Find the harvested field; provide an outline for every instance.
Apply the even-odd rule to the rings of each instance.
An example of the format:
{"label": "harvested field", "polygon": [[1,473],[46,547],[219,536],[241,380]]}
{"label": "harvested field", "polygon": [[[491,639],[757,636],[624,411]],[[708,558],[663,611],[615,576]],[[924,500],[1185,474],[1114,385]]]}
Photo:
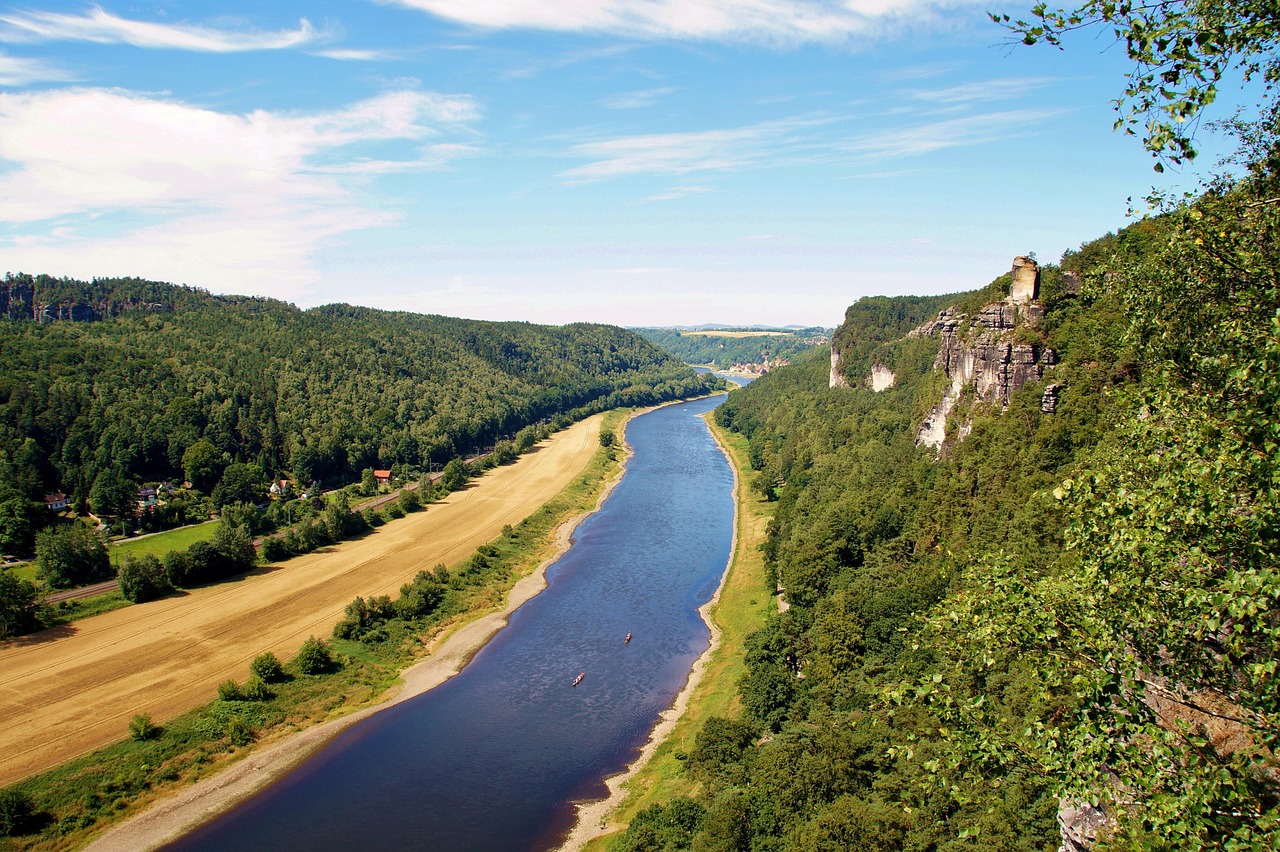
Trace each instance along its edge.
{"label": "harvested field", "polygon": [[268,649],[283,659],[292,656],[309,635],[326,637],[354,596],[393,595],[419,571],[441,563],[453,565],[533,512],[580,474],[597,448],[601,417],[597,416],[568,428],[509,466],[495,469],[466,489],[418,513],[381,527],[364,538],[256,570],[238,580],[123,609],[0,644],[0,716],[6,723],[0,731],[0,786],[125,737],[130,718],[143,711],[160,723],[215,697],[217,685],[230,678],[245,680],[252,657]]}

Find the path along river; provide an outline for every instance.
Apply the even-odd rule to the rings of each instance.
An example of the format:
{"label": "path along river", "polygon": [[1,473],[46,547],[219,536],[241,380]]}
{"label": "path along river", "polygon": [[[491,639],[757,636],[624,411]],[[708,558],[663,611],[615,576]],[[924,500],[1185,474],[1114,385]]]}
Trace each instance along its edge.
{"label": "path along river", "polygon": [[515,612],[508,623],[459,675],[433,690],[358,723],[284,780],[168,848],[187,850],[530,850],[556,847],[573,825],[574,802],[605,797],[604,779],[623,770],[638,753],[663,710],[669,707],[710,638],[697,610],[716,590],[730,555],[733,528],[732,471],[700,416],[723,400],[723,396],[660,408],[631,420],[625,435],[634,452],[623,478],[598,511],[578,526],[572,547],[547,571],[548,588]]}

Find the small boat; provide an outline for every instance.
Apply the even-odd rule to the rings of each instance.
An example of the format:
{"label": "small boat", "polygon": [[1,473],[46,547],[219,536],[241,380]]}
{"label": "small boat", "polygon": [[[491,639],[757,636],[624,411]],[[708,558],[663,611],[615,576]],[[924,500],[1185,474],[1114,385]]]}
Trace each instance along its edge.
{"label": "small boat", "polygon": [[573,682],[572,686],[576,687],[580,684],[585,677],[585,671],[580,673],[577,677]]}
{"label": "small boat", "polygon": [[624,640],[624,644],[628,643],[630,642],[632,637],[632,633],[628,632]]}

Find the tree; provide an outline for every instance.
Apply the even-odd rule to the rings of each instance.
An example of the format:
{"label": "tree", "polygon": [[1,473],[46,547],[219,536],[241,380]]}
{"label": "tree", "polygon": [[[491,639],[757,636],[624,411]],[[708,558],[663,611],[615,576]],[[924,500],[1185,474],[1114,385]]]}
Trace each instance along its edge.
{"label": "tree", "polygon": [[0,553],[17,556],[29,553],[34,545],[35,531],[42,518],[40,513],[49,514],[38,501],[34,501],[21,494],[11,491],[5,493],[9,496],[0,496]]}
{"label": "tree", "polygon": [[140,603],[156,599],[172,591],[173,587],[161,562],[156,556],[149,554],[138,556],[126,555],[121,561],[118,571],[118,581],[122,595],[128,600],[134,603]]}
{"label": "tree", "polygon": [[266,500],[267,493],[267,477],[261,466],[256,464],[232,463],[225,468],[211,495],[214,506],[218,508],[235,503],[259,504]]}
{"label": "tree", "polygon": [[89,493],[90,506],[94,514],[108,522],[115,521],[131,524],[136,514],[137,498],[137,485],[116,468],[108,468],[99,473],[95,479]]}
{"label": "tree", "polygon": [[285,679],[285,674],[282,664],[275,654],[269,651],[261,654],[254,658],[250,665],[251,673],[265,683],[272,683],[279,682]]}
{"label": "tree", "polygon": [[47,608],[34,584],[16,577],[9,571],[0,569],[0,638],[7,638],[24,634],[43,628]]}
{"label": "tree", "polygon": [[184,453],[182,459],[182,467],[187,479],[195,489],[208,493],[218,481],[227,463],[225,456],[208,439],[201,439],[190,446]]}
{"label": "tree", "polygon": [[456,458],[450,460],[445,466],[438,484],[448,492],[456,491],[465,485],[470,475],[469,467],[462,461]]}
{"label": "tree", "polygon": [[1142,134],[1144,145],[1156,156],[1176,163],[1195,158],[1193,135],[1203,110],[1217,99],[1219,85],[1230,70],[1239,70],[1246,80],[1261,74],[1269,88],[1280,80],[1280,6],[1272,0],[1161,0],[1088,0],[1073,12],[1040,4],[1031,11],[1032,21],[1012,21],[1008,15],[991,15],[994,20],[1009,27],[1026,45],[1042,41],[1061,47],[1064,36],[1076,30],[1097,27],[1110,28],[1135,65],[1124,94],[1114,102],[1121,115],[1115,125],[1131,135]]}
{"label": "tree", "polygon": [[36,551],[37,555],[38,575],[50,588],[68,588],[107,579],[112,573],[106,545],[98,535],[80,523],[72,523],[43,531],[37,536]]}
{"label": "tree", "polygon": [[335,662],[327,644],[313,636],[305,641],[293,659],[293,663],[298,672],[305,675],[313,675],[327,673],[334,667]]}

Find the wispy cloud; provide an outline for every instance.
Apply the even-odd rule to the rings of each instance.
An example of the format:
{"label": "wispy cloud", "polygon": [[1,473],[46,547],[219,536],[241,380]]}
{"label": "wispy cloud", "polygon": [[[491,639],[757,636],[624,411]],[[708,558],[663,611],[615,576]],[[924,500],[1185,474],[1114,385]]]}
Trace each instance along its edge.
{"label": "wispy cloud", "polygon": [[121,18],[96,7],[81,15],[46,12],[19,12],[0,15],[0,42],[81,41],[109,44],[123,43],[138,47],[172,49],[220,53],[300,47],[327,39],[329,34],[317,30],[305,19],[300,20],[297,30],[265,31],[247,29],[235,30],[196,25],[159,23]]}
{"label": "wispy cloud", "polygon": [[664,202],[677,200],[702,194],[709,192],[711,188],[707,186],[676,186],[667,191],[651,195],[643,199],[645,202]]}
{"label": "wispy cloud", "polygon": [[1044,109],[1028,109],[979,114],[907,127],[878,130],[848,140],[840,146],[860,159],[894,159],[924,155],[951,148],[975,146],[1043,132],[1048,122],[1062,115],[1062,110]]}
{"label": "wispy cloud", "polygon": [[65,82],[73,79],[73,75],[67,71],[43,60],[10,56],[0,52],[0,86],[19,87],[25,86],[38,82]]}
{"label": "wispy cloud", "polygon": [[[271,292],[295,296],[318,275],[311,266],[313,253],[337,235],[393,221],[397,214],[374,208],[344,176],[437,168],[450,158],[467,155],[469,144],[435,140],[447,133],[464,132],[480,111],[469,97],[410,91],[390,92],[334,111],[305,115],[258,111],[245,115],[221,113],[175,101],[111,90],[73,89],[0,95],[0,167],[0,235],[10,234],[5,259],[26,268],[58,270],[61,274],[141,274],[191,282],[195,269],[205,283],[232,279],[242,292],[266,292],[278,282],[289,289]],[[368,157],[371,144],[379,151],[407,145],[408,155],[400,159]]]}
{"label": "wispy cloud", "polygon": [[661,99],[675,92],[673,87],[659,87],[616,95],[603,101],[603,106],[610,109],[635,109],[649,107]]}
{"label": "wispy cloud", "polygon": [[398,0],[399,4],[472,26],[483,28],[521,28],[602,33],[645,38],[712,40],[758,40],[784,42],[836,42],[856,36],[873,34],[891,22],[902,23],[926,19],[932,11],[952,6],[971,5],[967,0],[651,0],[641,3],[623,0]]}
{"label": "wispy cloud", "polygon": [[1027,78],[1010,78],[971,82],[932,89],[912,89],[904,91],[902,96],[915,100],[951,107],[961,107],[979,103],[1006,100],[1026,94],[1057,81],[1053,78],[1029,77]]}
{"label": "wispy cloud", "polygon": [[774,161],[804,145],[806,141],[800,130],[827,122],[815,119],[790,119],[759,123],[745,127],[676,133],[637,135],[581,143],[572,147],[569,155],[591,161],[560,173],[570,181],[581,182],[643,174],[679,175],[700,172],[730,171]]}
{"label": "wispy cloud", "polygon": [[387,61],[399,58],[397,54],[387,51],[368,49],[327,49],[323,50],[312,51],[313,55],[341,61]]}

